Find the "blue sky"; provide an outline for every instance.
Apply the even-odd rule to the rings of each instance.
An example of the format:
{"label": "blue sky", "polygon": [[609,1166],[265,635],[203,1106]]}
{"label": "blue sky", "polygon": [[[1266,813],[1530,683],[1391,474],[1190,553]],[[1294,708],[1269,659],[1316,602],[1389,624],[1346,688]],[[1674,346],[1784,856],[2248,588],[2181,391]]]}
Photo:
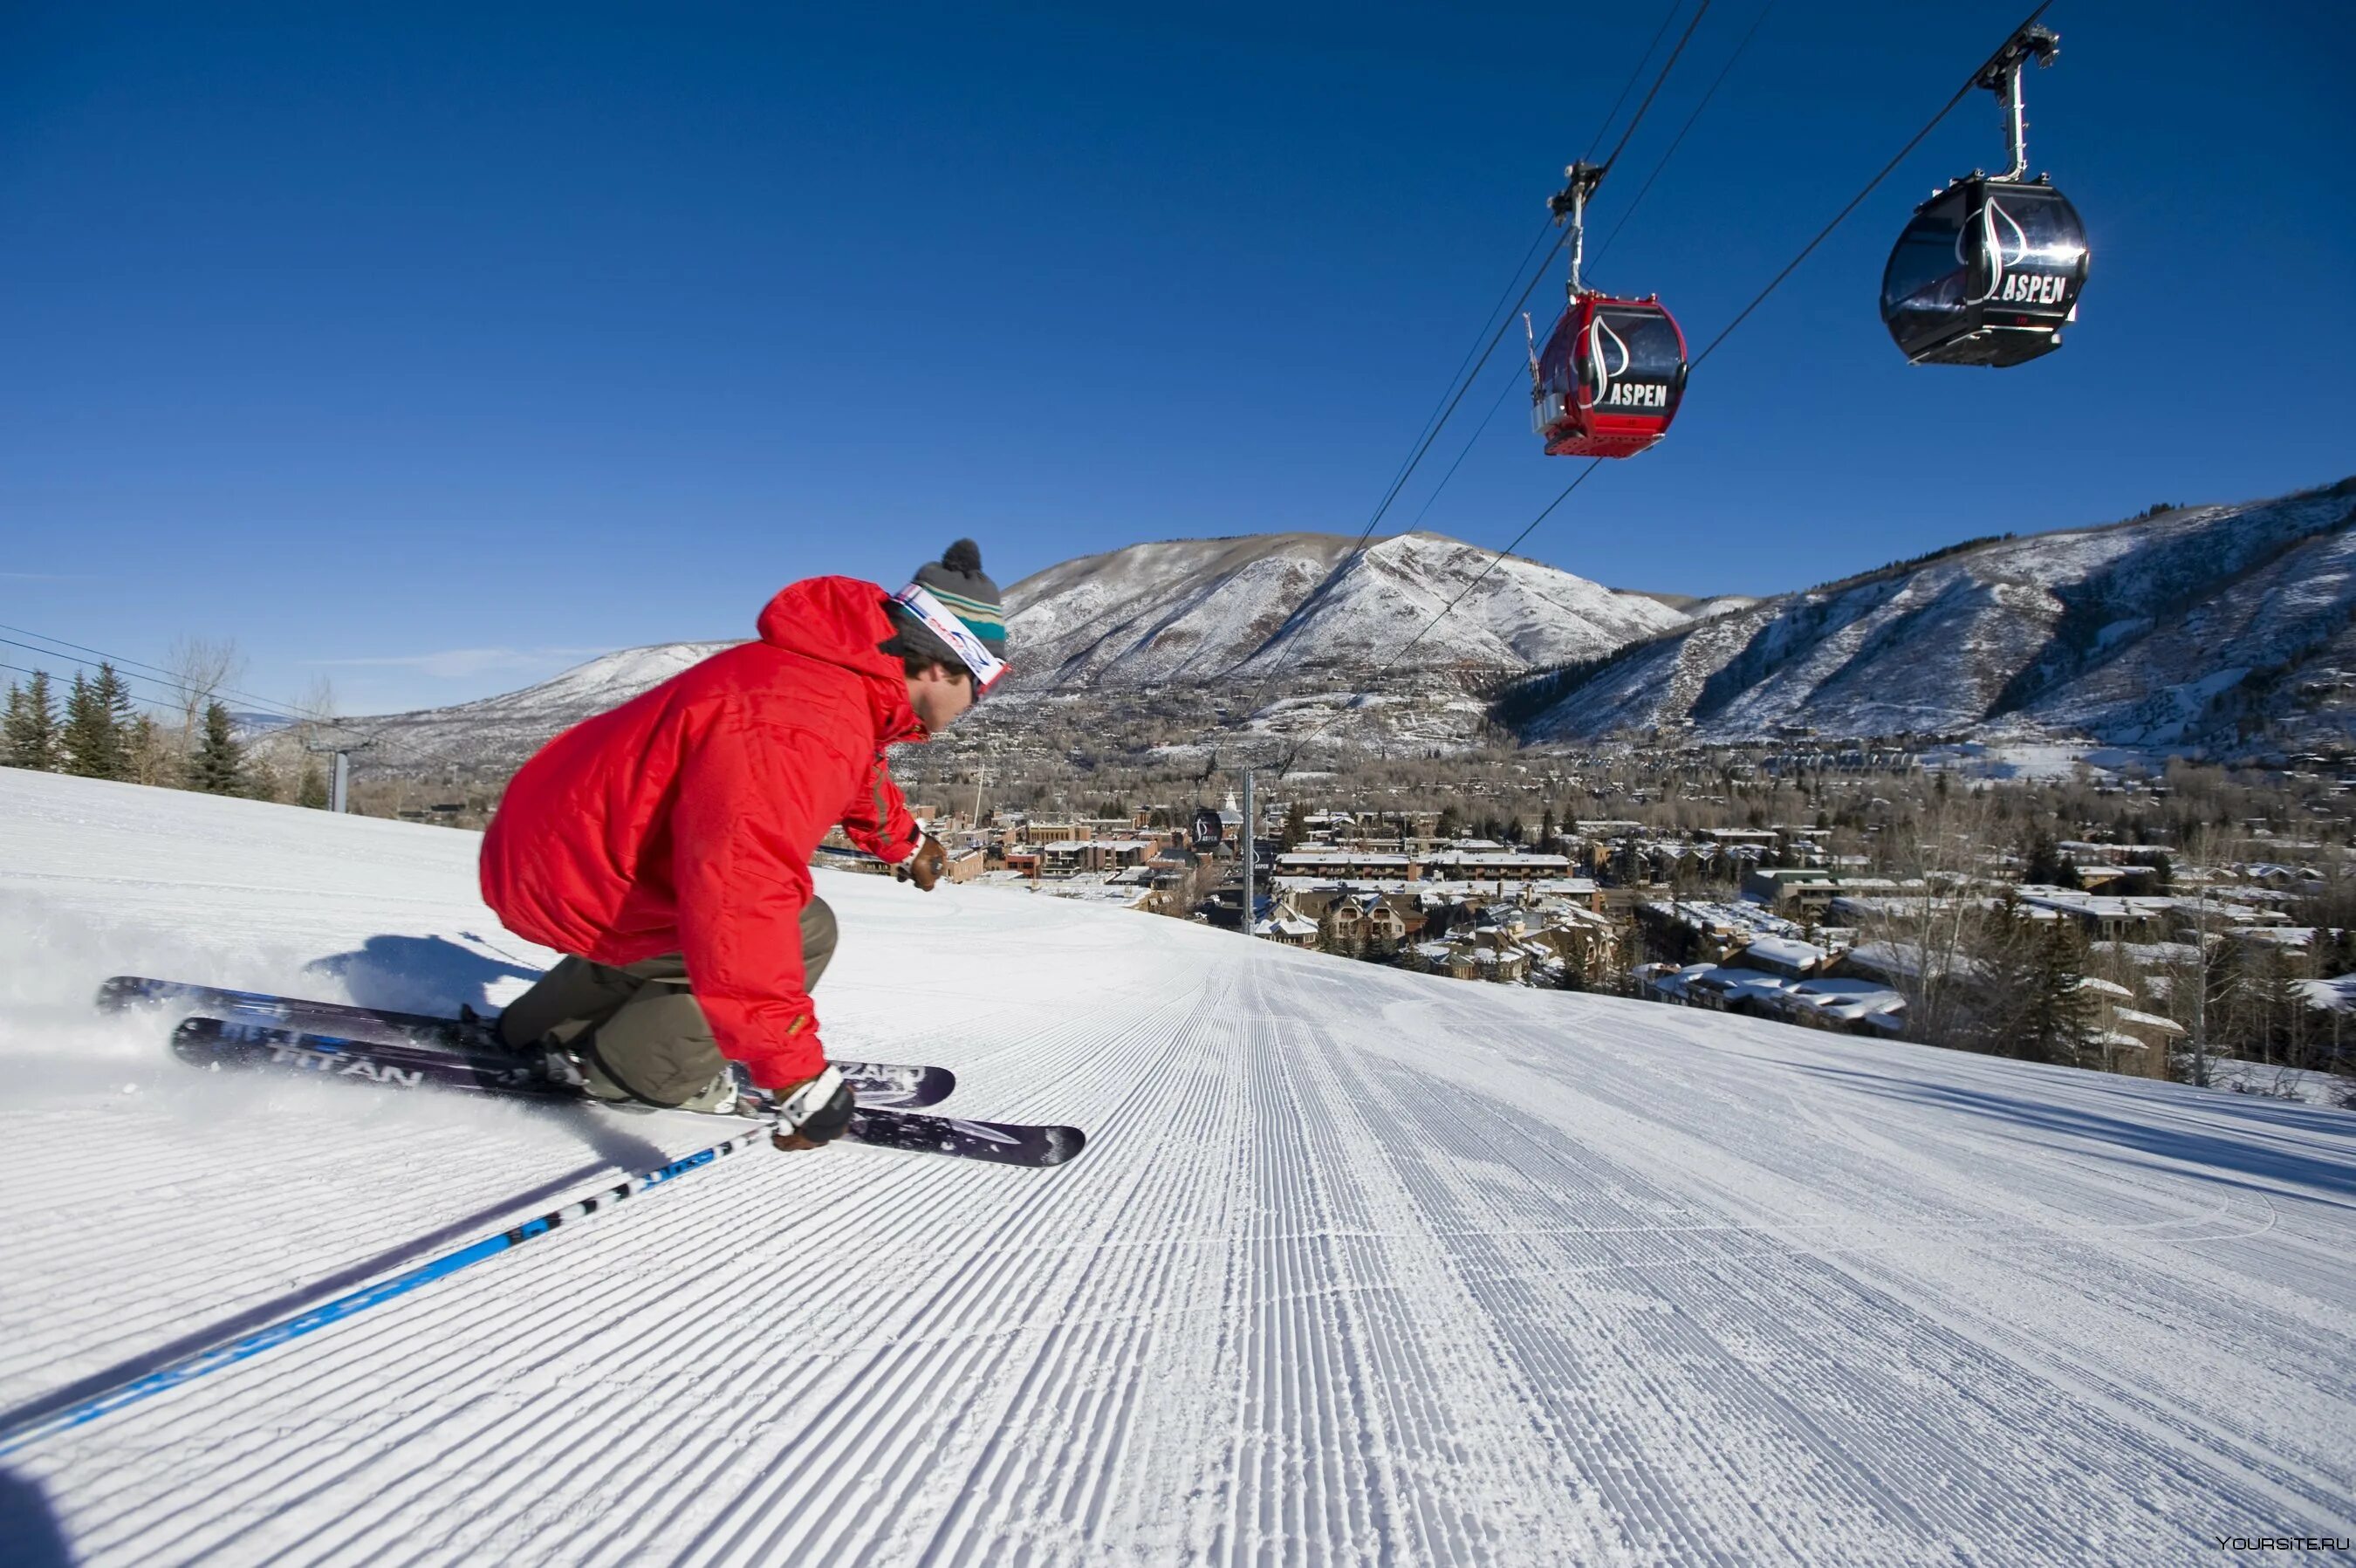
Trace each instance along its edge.
{"label": "blue sky", "polygon": [[[614,646],[744,634],[776,585],[826,571],[897,581],[954,535],[972,534],[1001,583],[1067,557],[1152,538],[1362,525],[1666,7],[1613,9],[1553,6],[827,7],[14,5],[0,30],[0,622],[153,661],[175,634],[236,635],[252,660],[246,688],[284,700],[326,673],[351,713],[444,702],[509,689]],[[2085,214],[2095,257],[2080,323],[2062,353],[2006,372],[1905,366],[1873,308],[1882,260],[1914,203],[1949,175],[2002,160],[1996,103],[1976,93],[1695,378],[1675,433],[1655,453],[1604,469],[1524,550],[1616,585],[1702,593],[1794,587],[1978,533],[2101,522],[2166,501],[2265,496],[2356,472],[2351,289],[2356,224],[2345,190],[2356,7],[2288,0],[2245,25],[2179,0],[2060,0],[2061,63],[2030,78],[2031,154]],[[1915,6],[1783,0],[1591,278],[1664,298],[1704,343],[1917,127],[2028,8],[2020,0]],[[1538,452],[1513,392],[1423,525],[1492,546],[1511,538],[1575,470]],[[1759,0],[1719,0],[1598,202],[1599,242],[1756,16]],[[1401,527],[1517,371],[1502,352],[1385,528]]]}

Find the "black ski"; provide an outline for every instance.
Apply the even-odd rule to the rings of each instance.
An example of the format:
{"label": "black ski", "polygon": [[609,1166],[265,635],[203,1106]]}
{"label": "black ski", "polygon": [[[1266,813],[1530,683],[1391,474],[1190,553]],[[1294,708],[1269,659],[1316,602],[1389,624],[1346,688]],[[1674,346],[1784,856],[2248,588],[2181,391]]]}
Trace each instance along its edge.
{"label": "black ski", "polygon": [[145,1007],[181,1006],[214,1016],[230,1013],[341,1025],[346,1032],[359,1036],[464,1047],[466,1042],[467,1020],[122,974],[103,981],[95,1002],[102,1011],[121,1012]]}
{"label": "black ski", "polygon": [[[434,1087],[556,1100],[584,1100],[580,1090],[549,1079],[511,1058],[405,1042],[359,1040],[259,1022],[197,1016],[180,1022],[172,1037],[172,1049],[184,1062],[201,1067],[254,1068],[341,1078],[402,1089]],[[991,1122],[913,1113],[875,1104],[862,1089],[853,1087],[862,1102],[845,1134],[856,1143],[1032,1167],[1060,1165],[1083,1151],[1086,1135],[1076,1127]]]}
{"label": "black ski", "polygon": [[[237,1021],[261,1022],[294,1031],[392,1046],[405,1046],[492,1059],[500,1054],[489,1047],[491,1017],[455,1018],[233,990],[135,976],[114,976],[102,983],[96,1003],[102,1010],[119,1012],[142,1007],[177,1007]],[[863,1101],[908,1111],[938,1104],[954,1091],[957,1080],[952,1069],[928,1065],[838,1060],[834,1064]]]}

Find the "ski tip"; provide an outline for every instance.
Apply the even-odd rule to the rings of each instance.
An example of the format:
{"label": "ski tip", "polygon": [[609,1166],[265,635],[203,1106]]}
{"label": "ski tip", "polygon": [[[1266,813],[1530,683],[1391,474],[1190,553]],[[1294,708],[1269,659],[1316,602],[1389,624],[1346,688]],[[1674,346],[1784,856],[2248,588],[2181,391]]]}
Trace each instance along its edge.
{"label": "ski tip", "polygon": [[118,975],[106,978],[100,986],[94,1003],[101,1011],[120,1012],[148,999],[145,993],[150,983],[137,976]]}
{"label": "ski tip", "polygon": [[1080,1128],[1067,1125],[1046,1126],[1041,1130],[1044,1146],[1038,1161],[1041,1166],[1055,1166],[1067,1162],[1078,1156],[1086,1148],[1087,1135]]}

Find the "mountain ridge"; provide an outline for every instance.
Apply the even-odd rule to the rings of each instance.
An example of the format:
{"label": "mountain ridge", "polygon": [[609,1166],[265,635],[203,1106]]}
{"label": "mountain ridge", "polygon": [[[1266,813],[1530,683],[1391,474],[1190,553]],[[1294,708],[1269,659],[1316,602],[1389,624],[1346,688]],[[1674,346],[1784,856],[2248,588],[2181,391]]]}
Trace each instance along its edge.
{"label": "mountain ridge", "polygon": [[1622,730],[1688,732],[1704,740],[1747,741],[1797,726],[1853,735],[1998,733],[2010,729],[2080,735],[2115,744],[2169,746],[2210,740],[2273,719],[2302,720],[2296,693],[2305,671],[2356,661],[2356,478],[2268,500],[2172,509],[2120,522],[1980,541],[1783,596],[1624,645],[1584,670],[1543,671],[1501,693],[1500,706],[1524,741],[1580,741]]}
{"label": "mountain ridge", "polygon": [[[985,709],[985,724],[960,726],[958,744],[977,728],[1018,725],[1026,706],[1106,693],[1121,701],[1170,689],[1248,696],[1247,710],[1339,683],[1352,691],[1420,632],[1452,598],[1463,602],[1416,647],[1416,664],[1403,675],[1451,716],[1430,738],[1449,744],[1480,726],[1479,706],[1462,688],[1684,625],[1686,615],[1644,595],[1622,592],[1526,558],[1509,557],[1491,569],[1493,552],[1438,534],[1417,532],[1356,542],[1348,535],[1287,532],[1143,542],[1062,562],[1017,581],[1005,593],[1013,671]],[[383,716],[368,722],[396,743],[377,760],[393,770],[429,766],[421,757],[512,768],[559,730],[633,696],[732,642],[658,644],[601,655],[529,689],[450,706]]]}
{"label": "mountain ridge", "polygon": [[[1289,741],[1315,731],[1337,745],[1462,749],[1504,728],[1526,744],[1580,743],[1616,734],[1676,734],[1713,742],[1755,741],[1803,729],[1858,736],[2049,734],[2156,746],[2239,741],[2267,726],[2346,737],[2356,730],[2329,693],[2356,689],[2355,478],[2270,500],[2167,509],[2124,521],[1973,540],[1789,594],[1695,598],[1611,588],[1562,570],[1423,532],[1367,540],[1304,532],[1144,542],[1064,561],[1017,581],[1005,594],[1015,671],[980,714],[943,741],[947,753],[1001,743],[1062,749],[1071,733],[1167,749],[1242,733]],[[617,650],[518,693],[369,721],[396,743],[379,761],[400,769],[399,754],[510,768],[562,727],[630,697],[732,642],[705,640]]]}
{"label": "mountain ridge", "polygon": [[1672,628],[1688,618],[1648,595],[1622,592],[1526,558],[1508,556],[1492,567],[1493,553],[1441,535],[1418,532],[1357,542],[1344,535],[1294,532],[1146,542],[1066,561],[1023,578],[1007,591],[1009,631],[1017,663],[1012,690],[1271,680],[1285,670],[1370,667],[1416,637],[1456,593],[1464,600],[1424,641],[1425,662],[1510,671],[1604,650],[1636,636]]}

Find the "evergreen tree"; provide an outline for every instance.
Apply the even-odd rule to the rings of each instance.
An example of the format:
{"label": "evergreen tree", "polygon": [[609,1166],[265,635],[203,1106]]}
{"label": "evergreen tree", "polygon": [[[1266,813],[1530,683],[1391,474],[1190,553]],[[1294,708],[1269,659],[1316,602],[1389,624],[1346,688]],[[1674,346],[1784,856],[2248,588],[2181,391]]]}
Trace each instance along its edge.
{"label": "evergreen tree", "polygon": [[65,772],[80,777],[110,779],[122,778],[126,770],[122,738],[112,723],[112,716],[98,687],[77,671],[65,708],[65,720],[61,736]]}
{"label": "evergreen tree", "polygon": [[2027,1059],[2073,1065],[2081,1063],[2094,1048],[2094,1000],[2084,988],[2086,954],[2083,940],[2072,927],[2055,919],[2040,935],[2029,976],[2031,985],[2017,1054]]}
{"label": "evergreen tree", "polygon": [[2299,969],[2291,953],[2279,944],[2268,943],[2251,965],[2245,986],[2253,1016],[2244,1051],[2254,1049],[2260,1059],[2270,1063],[2278,1060],[2296,1066],[2305,1066],[2308,1001]]}
{"label": "evergreen tree", "polygon": [[1306,804],[1297,799],[1288,807],[1280,843],[1283,853],[1290,853],[1307,837],[1306,820],[1307,816]]}
{"label": "evergreen tree", "polygon": [[[297,805],[307,808],[325,809],[330,804],[329,790],[325,772],[316,756],[306,757],[298,787]],[[1167,812],[1157,811],[1155,815],[1164,819],[1162,825],[1166,825]]]}
{"label": "evergreen tree", "polygon": [[[2027,884],[2048,886],[2063,885],[2063,863],[2057,845],[2051,835],[2040,829],[2033,833],[2025,855],[2022,881]],[[2075,885],[2073,876],[2070,885]]]}
{"label": "evergreen tree", "polygon": [[98,680],[93,683],[93,698],[110,727],[114,733],[126,762],[125,775],[133,737],[138,720],[127,682],[109,663],[101,662]]}
{"label": "evergreen tree", "polygon": [[228,709],[217,700],[206,705],[201,739],[189,765],[189,785],[198,790],[222,795],[241,794],[244,785],[244,750],[234,736]]}
{"label": "evergreen tree", "polygon": [[132,779],[134,770],[134,745],[137,722],[126,682],[108,663],[101,663],[97,679],[90,682],[78,672],[67,702],[65,721],[60,735],[64,770],[77,776],[118,780]]}
{"label": "evergreen tree", "polygon": [[47,671],[35,671],[22,690],[11,685],[5,730],[0,730],[0,765],[42,771],[58,771],[61,762],[59,724]]}

